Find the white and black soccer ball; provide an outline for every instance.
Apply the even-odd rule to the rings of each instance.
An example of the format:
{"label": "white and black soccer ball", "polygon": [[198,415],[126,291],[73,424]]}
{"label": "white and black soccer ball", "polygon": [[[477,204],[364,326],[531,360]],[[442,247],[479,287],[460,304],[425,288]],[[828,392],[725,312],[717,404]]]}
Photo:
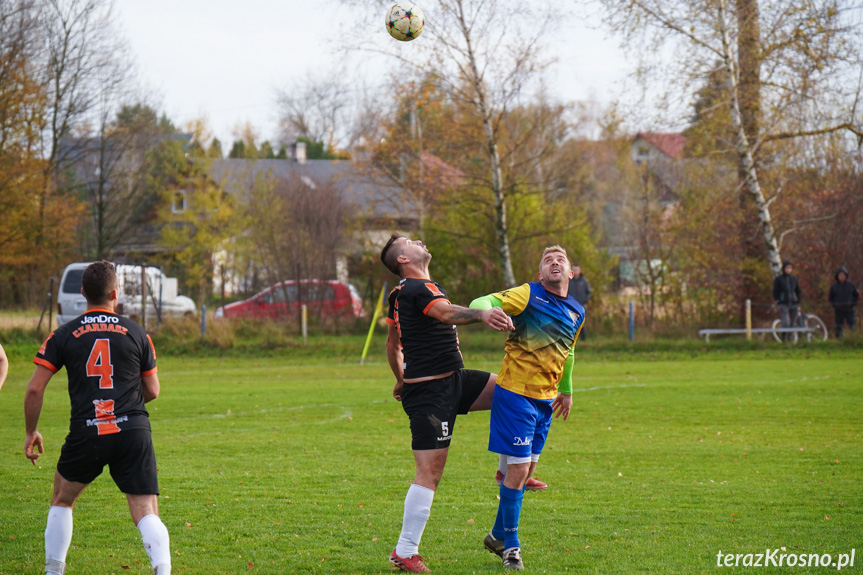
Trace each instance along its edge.
{"label": "white and black soccer ball", "polygon": [[397,3],[388,10],[386,18],[386,26],[387,30],[392,37],[401,41],[409,41],[414,39],[422,33],[424,26],[424,16],[419,7],[412,3],[406,1]]}

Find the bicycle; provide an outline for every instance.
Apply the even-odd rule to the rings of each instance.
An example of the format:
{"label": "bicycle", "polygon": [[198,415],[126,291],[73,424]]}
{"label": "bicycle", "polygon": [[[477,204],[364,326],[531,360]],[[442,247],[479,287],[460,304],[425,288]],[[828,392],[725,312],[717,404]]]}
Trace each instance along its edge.
{"label": "bicycle", "polygon": [[[815,340],[827,341],[828,335],[828,329],[825,323],[817,316],[813,314],[808,314],[799,308],[797,315],[791,327],[798,328],[805,328],[807,332],[796,332],[787,333],[790,338],[791,343],[797,343],[800,334],[805,333],[807,342]],[[772,324],[773,336],[779,343],[783,342],[783,336],[787,334],[776,330],[782,328],[781,319],[775,319]]]}

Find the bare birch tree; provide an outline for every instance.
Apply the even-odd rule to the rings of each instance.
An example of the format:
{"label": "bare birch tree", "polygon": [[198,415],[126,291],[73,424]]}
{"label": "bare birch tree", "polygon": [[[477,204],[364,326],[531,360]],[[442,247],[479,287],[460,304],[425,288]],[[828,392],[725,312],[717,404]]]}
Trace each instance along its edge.
{"label": "bare birch tree", "polygon": [[504,180],[499,145],[501,125],[510,110],[518,105],[520,99],[543,66],[540,60],[540,36],[553,14],[534,11],[529,3],[497,2],[486,0],[443,0],[437,3],[437,46],[440,56],[437,66],[440,77],[447,81],[448,90],[453,97],[471,105],[483,124],[484,150],[489,178],[486,183],[492,192],[495,218],[494,225],[496,250],[505,285],[516,285],[512,262],[510,228],[506,184]]}
{"label": "bare birch tree", "polygon": [[[392,41],[384,47],[373,45],[365,38],[356,42],[357,47],[386,55],[393,72],[391,89],[401,97],[404,93],[405,77],[418,69],[422,75],[433,75],[439,79],[453,102],[470,109],[472,118],[464,118],[466,122],[478,122],[480,129],[475,134],[473,125],[458,126],[474,136],[475,150],[457,150],[462,159],[475,161],[484,171],[474,170],[471,185],[488,190],[490,208],[493,212],[494,237],[492,247],[505,284],[514,285],[512,238],[508,213],[511,193],[519,194],[518,187],[506,180],[504,153],[501,149],[500,132],[509,112],[522,104],[530,89],[539,89],[540,72],[545,68],[542,43],[549,22],[569,8],[560,6],[551,11],[535,3],[512,0],[428,0],[422,7],[427,19],[424,35],[408,45]],[[373,18],[382,24],[383,4],[379,2],[381,9]],[[367,7],[369,2],[352,0],[351,4]]]}
{"label": "bare birch tree", "polygon": [[779,197],[779,191],[765,191],[759,172],[759,154],[770,141],[817,135],[844,130],[854,134],[863,143],[863,109],[857,105],[861,94],[861,29],[852,2],[843,0],[803,0],[781,3],[759,4],[757,0],[600,0],[607,10],[606,21],[614,30],[625,35],[630,44],[643,52],[658,53],[657,47],[667,42],[674,45],[680,91],[685,91],[695,82],[719,71],[725,82],[724,104],[729,112],[739,175],[739,189],[744,191],[754,204],[770,270],[775,275],[781,272],[781,248],[770,205]]}

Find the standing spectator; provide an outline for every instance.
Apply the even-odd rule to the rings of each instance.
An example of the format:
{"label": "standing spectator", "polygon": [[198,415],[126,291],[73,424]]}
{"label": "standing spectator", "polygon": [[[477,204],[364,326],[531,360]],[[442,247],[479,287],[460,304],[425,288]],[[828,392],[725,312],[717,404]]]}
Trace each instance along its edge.
{"label": "standing spectator", "polygon": [[[586,311],[588,301],[591,297],[592,293],[588,280],[582,274],[579,264],[575,264],[570,268],[573,274],[569,282],[568,293],[574,297],[582,306]],[[582,327],[580,338],[582,341],[586,339],[587,332],[586,327]]]}
{"label": "standing spectator", "polygon": [[829,293],[829,302],[833,306],[835,315],[835,334],[837,338],[842,337],[843,323],[847,323],[849,329],[853,331],[856,325],[855,310],[860,297],[859,291],[853,283],[848,280],[848,274],[847,269],[843,266],[836,271],[835,278],[836,282],[831,287]]}
{"label": "standing spectator", "polygon": [[[775,278],[773,286],[773,295],[774,303],[780,308],[780,314],[781,326],[784,328],[792,327],[797,319],[798,309],[800,301],[800,291],[798,278],[792,274],[793,268],[793,264],[791,260],[785,260],[783,263],[782,273]],[[787,340],[791,334],[782,333],[782,337],[783,341]]]}

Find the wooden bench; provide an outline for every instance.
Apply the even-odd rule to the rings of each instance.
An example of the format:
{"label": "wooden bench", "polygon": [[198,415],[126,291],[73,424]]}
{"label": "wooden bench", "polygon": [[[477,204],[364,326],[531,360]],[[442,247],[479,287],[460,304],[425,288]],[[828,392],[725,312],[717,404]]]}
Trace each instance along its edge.
{"label": "wooden bench", "polygon": [[[699,330],[699,336],[704,337],[706,342],[710,342],[710,335],[734,335],[747,334],[747,329],[743,328],[710,328]],[[748,331],[754,334],[792,333],[808,333],[814,331],[808,328],[802,327],[795,328],[753,328]]]}

